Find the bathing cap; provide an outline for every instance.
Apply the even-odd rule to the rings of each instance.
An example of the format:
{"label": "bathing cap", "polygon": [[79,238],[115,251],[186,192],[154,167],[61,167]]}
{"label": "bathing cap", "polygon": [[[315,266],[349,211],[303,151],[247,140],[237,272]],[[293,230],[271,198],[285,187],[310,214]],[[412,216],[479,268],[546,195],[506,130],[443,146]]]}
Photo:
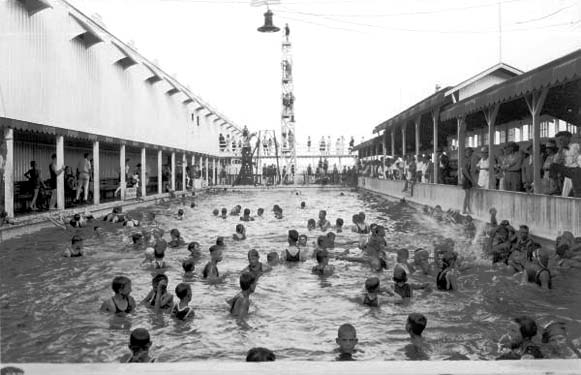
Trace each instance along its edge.
{"label": "bathing cap", "polygon": [[146,329],[142,328],[137,328],[131,332],[130,339],[130,346],[133,347],[145,347],[151,343],[149,332]]}
{"label": "bathing cap", "polygon": [[293,241],[298,241],[299,235],[297,231],[295,230],[289,230],[288,234],[288,238],[292,240]]}
{"label": "bathing cap", "polygon": [[375,277],[370,277],[372,278],[368,278],[365,283],[365,288],[368,290],[373,290],[379,287],[380,283],[380,282],[379,278]]}

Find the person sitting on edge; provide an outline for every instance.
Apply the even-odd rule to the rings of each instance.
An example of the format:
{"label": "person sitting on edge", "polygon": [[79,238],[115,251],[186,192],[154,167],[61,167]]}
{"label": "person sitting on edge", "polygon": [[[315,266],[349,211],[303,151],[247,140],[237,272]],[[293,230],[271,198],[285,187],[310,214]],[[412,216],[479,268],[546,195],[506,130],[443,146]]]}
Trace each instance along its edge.
{"label": "person sitting on edge", "polygon": [[280,220],[281,219],[283,218],[283,212],[282,208],[278,208],[274,213],[275,214],[275,218]]}
{"label": "person sitting on edge", "polygon": [[327,242],[326,244],[326,248],[330,249],[334,249],[335,248],[335,244],[336,234],[333,232],[328,232],[326,238]]}
{"label": "person sitting on edge", "polygon": [[152,264],[153,268],[157,270],[158,269],[165,269],[167,266],[164,260],[165,254],[165,252],[167,248],[167,243],[164,239],[160,239],[156,244],[154,248],[154,260]]}
{"label": "person sitting on edge", "polygon": [[248,313],[250,304],[250,294],[254,293],[256,286],[257,281],[255,276],[249,272],[243,272],[240,276],[240,284],[241,292],[231,299],[227,300],[227,302],[230,307],[230,314],[237,317],[241,318],[245,317]]}
{"label": "person sitting on edge", "polygon": [[121,360],[121,362],[126,363],[150,363],[155,362],[155,358],[149,356],[149,350],[152,344],[148,330],[143,328],[137,328],[132,331],[130,335],[129,345],[128,346],[132,353],[129,357]]}
{"label": "person sitting on edge", "polygon": [[266,265],[259,261],[260,257],[259,253],[256,249],[252,249],[248,251],[248,257],[249,265],[241,272],[248,272],[252,273],[257,280],[264,272],[267,272],[271,270],[270,266]]}
{"label": "person sitting on edge", "polygon": [[189,280],[193,279],[194,277],[195,263],[193,259],[192,258],[188,258],[182,261],[182,267],[184,271],[184,279]]}
{"label": "person sitting on edge", "polygon": [[133,247],[136,250],[145,250],[146,246],[145,239],[143,235],[144,234],[137,232],[139,233],[133,233],[131,236]]}
{"label": "person sitting on edge", "polygon": [[535,321],[529,317],[525,316],[519,316],[521,317],[514,318],[508,329],[508,333],[502,336],[499,343],[500,350],[504,352],[504,353],[495,359],[499,360],[537,359],[544,357],[539,347],[532,342],[537,333],[537,325]]}
{"label": "person sitting on edge", "polygon": [[540,287],[544,289],[552,289],[552,276],[548,267],[550,258],[548,252],[540,248],[538,248],[533,252],[532,261],[527,263],[525,267],[525,271],[523,274],[523,284],[527,283],[536,283]]}
{"label": "person sitting on edge", "polygon": [[260,217],[262,217],[264,212],[264,209],[262,208],[258,208],[257,212],[257,216]]}
{"label": "person sitting on edge", "polygon": [[549,359],[577,359],[581,358],[581,353],[574,345],[568,337],[566,326],[565,322],[551,321],[543,328],[542,338],[543,348],[542,346],[543,357]]}
{"label": "person sitting on edge", "polygon": [[355,351],[355,346],[357,345],[358,341],[355,327],[351,324],[345,323],[339,327],[338,332],[338,337],[336,338],[336,342],[339,346],[338,350],[339,356],[335,359],[338,361],[350,361],[354,360],[352,356]]}
{"label": "person sitting on edge", "polygon": [[202,275],[204,279],[215,279],[219,278],[219,273],[217,265],[222,259],[222,250],[218,246],[214,245],[209,248],[211,258],[210,262],[208,262],[204,268]]}
{"label": "person sitting on edge", "polygon": [[159,273],[153,277],[152,282],[152,289],[145,298],[143,302],[148,306],[155,308],[156,310],[165,309],[170,309],[173,305],[173,295],[167,292],[168,282],[168,278],[164,273]]}
{"label": "person sitting on edge", "polygon": [[237,224],[235,228],[236,232],[233,235],[233,240],[238,241],[245,240],[246,238],[246,229],[243,224]]}
{"label": "person sitting on edge", "polygon": [[228,216],[228,212],[227,208],[223,207],[221,210],[221,215],[220,215],[222,219],[226,219]]}
{"label": "person sitting on edge", "polygon": [[200,245],[199,243],[194,241],[189,243],[187,248],[190,254],[189,253],[189,258],[193,260],[194,263],[196,263],[200,260],[202,255],[201,252]]}
{"label": "person sitting on edge", "polygon": [[177,213],[176,220],[183,220],[185,214],[183,209],[179,208]]}
{"label": "person sitting on edge", "polygon": [[256,347],[249,350],[246,357],[246,362],[260,362],[275,361],[276,357],[274,353],[270,350],[266,348],[260,347]]}
{"label": "person sitting on edge", "polygon": [[337,233],[342,233],[343,229],[344,222],[342,218],[338,218],[337,220],[336,218],[336,224],[334,228]]}
{"label": "person sitting on edge", "polygon": [[438,290],[442,290],[446,291],[451,290],[457,290],[455,263],[458,256],[453,252],[447,252],[442,259],[442,267],[438,274],[436,278],[436,285]]}
{"label": "person sitting on edge", "polygon": [[254,218],[250,216],[251,212],[250,209],[246,208],[245,210],[244,208],[244,212],[242,217],[240,217],[240,220],[245,221],[254,221]]}
{"label": "person sitting on edge", "polygon": [[73,218],[70,220],[69,224],[74,228],[81,228],[85,226],[86,225],[86,221],[78,212],[77,214],[74,214]]}
{"label": "person sitting on edge", "polygon": [[174,248],[184,246],[186,243],[182,236],[181,235],[178,229],[172,229],[170,232],[171,239],[169,243],[168,242],[168,246]]}
{"label": "person sitting on edge", "polygon": [[267,254],[267,261],[268,265],[272,267],[277,266],[280,262],[279,254],[277,252],[273,251]]}
{"label": "person sitting on edge", "polygon": [[380,282],[379,278],[375,277],[371,277],[366,280],[365,285],[366,293],[363,298],[362,304],[371,307],[379,307],[380,302],[379,301],[378,296],[380,288]]}
{"label": "person sitting on edge", "polygon": [[66,248],[63,254],[63,256],[68,257],[79,257],[84,255],[83,249],[84,245],[84,240],[81,236],[77,234],[72,237],[71,242],[71,246]]}
{"label": "person sitting on edge", "polygon": [[289,248],[285,249],[281,255],[281,261],[286,262],[298,262],[306,260],[306,251],[299,248],[297,244],[299,235],[296,230],[289,230],[288,235],[288,240]]}
{"label": "person sitting on edge", "polygon": [[220,212],[216,207],[213,211],[213,215],[215,216],[219,216]]}
{"label": "person sitting on edge", "polygon": [[320,230],[324,232],[331,228],[331,224],[326,218],[327,213],[326,210],[320,210],[319,213],[319,221],[317,222],[317,226]]}
{"label": "person sitting on edge", "polygon": [[303,209],[307,208],[306,207],[306,202],[304,201],[303,200],[300,204],[300,208]]}
{"label": "person sitting on edge", "polygon": [[316,221],[313,219],[309,219],[307,223],[307,230],[310,231],[314,230],[316,227]]}
{"label": "person sitting on edge", "polygon": [[414,256],[414,260],[413,265],[415,270],[420,271],[425,275],[436,275],[435,268],[435,264],[429,262],[429,251],[425,249],[415,249]]}
{"label": "person sitting on edge", "polygon": [[322,276],[327,276],[331,275],[334,271],[334,266],[328,264],[329,256],[327,250],[323,249],[324,250],[319,250],[316,254],[316,259],[318,263],[317,265],[312,267],[312,273]]}
{"label": "person sitting on edge", "polygon": [[170,315],[180,320],[185,320],[189,319],[194,318],[195,314],[194,309],[189,306],[189,302],[191,301],[192,297],[192,291],[190,285],[186,283],[181,283],[176,286],[175,291],[176,296],[179,298],[179,302],[174,304],[171,310]]}
{"label": "person sitting on edge", "polygon": [[404,348],[406,355],[409,359],[416,360],[425,360],[429,359],[430,348],[422,336],[422,334],[427,324],[427,319],[423,314],[417,313],[413,313],[408,315],[405,328],[410,335],[411,343]]}
{"label": "person sitting on edge", "polygon": [[134,311],[136,306],[136,303],[134,299],[130,294],[132,290],[130,279],[124,276],[116,276],[112,282],[112,288],[115,296],[102,302],[101,311],[113,313],[130,313]]}

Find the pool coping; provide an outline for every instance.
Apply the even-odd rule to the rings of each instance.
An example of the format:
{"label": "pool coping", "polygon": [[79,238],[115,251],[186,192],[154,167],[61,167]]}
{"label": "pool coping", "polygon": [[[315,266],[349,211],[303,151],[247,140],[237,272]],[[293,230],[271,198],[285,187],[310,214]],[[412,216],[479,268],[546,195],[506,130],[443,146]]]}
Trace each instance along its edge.
{"label": "pool coping", "polygon": [[82,364],[12,363],[2,364],[3,367],[14,367],[23,371],[19,374],[32,375],[48,375],[52,374],[65,375],[92,374],[185,374],[199,373],[204,374],[251,374],[255,375],[266,374],[350,374],[420,374],[576,374],[581,373],[581,360],[551,360],[481,361],[375,361],[331,362],[309,361],[284,361],[256,363],[207,361],[164,363],[132,364],[111,363],[103,364]]}

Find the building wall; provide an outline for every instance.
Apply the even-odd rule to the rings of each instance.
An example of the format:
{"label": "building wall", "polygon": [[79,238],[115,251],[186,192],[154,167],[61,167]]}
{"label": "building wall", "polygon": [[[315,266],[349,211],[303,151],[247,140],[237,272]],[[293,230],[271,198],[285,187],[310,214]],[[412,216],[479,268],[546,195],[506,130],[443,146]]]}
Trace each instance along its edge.
{"label": "building wall", "polygon": [[[581,199],[570,198],[491,190],[473,189],[472,204],[473,217],[484,222],[489,222],[489,210],[493,207],[497,208],[499,220],[508,219],[514,227],[523,224],[528,225],[532,234],[543,238],[554,240],[558,234],[564,231],[570,231],[576,236],[581,236]],[[359,187],[374,192],[383,194],[397,198],[405,197],[406,200],[420,204],[433,206],[440,205],[444,211],[449,209],[462,210],[464,191],[458,186],[431,184],[419,184],[414,187],[414,196],[410,197],[401,193],[404,183],[400,181],[382,180],[364,177],[359,177]]]}
{"label": "building wall", "polygon": [[145,81],[152,74],[140,63],[125,70],[115,62],[124,55],[110,42],[111,38],[104,33],[99,34],[106,40],[87,49],[79,42],[72,39],[82,30],[78,24],[69,14],[70,9],[62,2],[50,1],[54,7],[30,16],[17,0],[0,0],[0,88],[2,96],[0,103],[0,116],[50,126],[210,154],[219,155],[218,132],[227,133],[226,129],[219,130],[219,126],[202,115],[199,127],[191,116],[196,105],[183,105],[185,95],[181,93],[171,96],[165,93],[171,86],[164,80],[152,85]]}
{"label": "building wall", "polygon": [[459,90],[459,100],[462,100],[483,91],[492,86],[503,82],[512,77],[505,73],[496,71],[491,74],[487,75],[467,86]]}

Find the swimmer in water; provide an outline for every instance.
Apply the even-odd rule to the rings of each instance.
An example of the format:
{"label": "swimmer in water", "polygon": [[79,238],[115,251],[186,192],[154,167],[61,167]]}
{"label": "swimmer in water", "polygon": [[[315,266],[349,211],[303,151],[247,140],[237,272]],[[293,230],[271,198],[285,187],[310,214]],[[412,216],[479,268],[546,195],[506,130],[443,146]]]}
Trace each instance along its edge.
{"label": "swimmer in water", "polygon": [[283,218],[283,212],[282,208],[277,208],[279,209],[274,212],[275,216],[275,218],[280,220],[281,219]]}
{"label": "swimmer in water", "polygon": [[233,235],[233,240],[238,241],[245,240],[246,238],[246,229],[243,224],[237,224],[235,228],[236,232]]}
{"label": "swimmer in water", "polygon": [[130,313],[134,311],[136,306],[136,303],[134,299],[130,294],[132,290],[131,286],[132,284],[130,279],[124,276],[116,276],[112,282],[112,288],[114,292],[114,296],[103,301],[101,308],[101,311],[113,313]]}
{"label": "swimmer in water", "polygon": [[130,337],[130,341],[128,346],[132,353],[127,359],[123,359],[122,362],[127,363],[150,363],[155,362],[155,358],[149,356],[149,350],[152,344],[151,342],[149,333],[146,329],[142,328],[137,328],[131,332]]}
{"label": "swimmer in water", "polygon": [[409,274],[415,271],[412,265],[408,262],[409,258],[409,252],[407,249],[403,248],[397,250],[397,258],[396,263],[394,267],[394,273],[397,268],[401,268],[408,274]]}
{"label": "swimmer in water", "polygon": [[79,235],[74,235],[71,240],[71,246],[66,248],[63,254],[63,256],[68,257],[79,257],[84,255],[83,249],[84,245],[84,239]]}
{"label": "swimmer in water", "polygon": [[224,237],[220,236],[219,235],[216,239],[215,245],[219,247],[220,249],[224,249],[226,246],[224,241]]}
{"label": "swimmer in water", "polygon": [[246,357],[246,362],[260,362],[275,361],[276,359],[275,353],[266,348],[260,347],[256,347],[249,350]]}
{"label": "swimmer in water", "polygon": [[227,208],[223,207],[221,210],[221,218],[226,219],[228,216],[228,212]]}
{"label": "swimmer in water", "polygon": [[316,228],[316,221],[313,219],[309,219],[307,223],[307,230],[310,231],[315,230]]}
{"label": "swimmer in water", "polygon": [[355,351],[355,346],[357,345],[358,341],[355,327],[350,324],[344,324],[339,327],[338,332],[338,337],[336,338],[336,342],[339,347],[338,349],[339,357],[335,360],[340,361],[350,361],[355,360],[351,357]]}
{"label": "swimmer in water", "polygon": [[211,258],[210,262],[208,262],[204,268],[202,275],[204,279],[216,279],[220,277],[218,269],[217,264],[222,261],[222,250],[218,246],[214,245],[209,248]]}
{"label": "swimmer in water", "polygon": [[422,284],[412,284],[408,283],[407,273],[403,268],[399,267],[394,269],[393,282],[394,280],[393,291],[401,297],[403,301],[407,301],[413,297],[413,289],[425,289],[430,290],[430,287],[428,283]]}
{"label": "swimmer in water", "polygon": [[165,269],[167,266],[164,260],[165,254],[165,252],[167,248],[167,243],[165,240],[161,239],[156,244],[154,248],[154,260],[152,263],[153,268],[156,270],[161,269]]}
{"label": "swimmer in water", "polygon": [[227,302],[230,307],[230,314],[239,318],[243,318],[248,315],[250,303],[250,294],[254,293],[256,287],[257,281],[256,277],[252,273],[248,272],[243,272],[240,276],[240,284],[241,292],[231,299],[227,300]]}
{"label": "swimmer in water", "polygon": [[73,216],[69,223],[73,228],[81,228],[85,226],[86,226],[86,222],[85,218],[78,213]]}
{"label": "swimmer in water", "polygon": [[242,208],[240,205],[236,205],[235,208],[234,206],[230,212],[231,217],[232,216],[236,216],[240,215]]}
{"label": "swimmer in water", "polygon": [[318,228],[322,231],[324,232],[328,230],[331,226],[331,224],[326,218],[327,213],[326,210],[320,210],[319,213],[319,220],[317,223]]}
{"label": "swimmer in water", "polygon": [[241,272],[248,272],[252,273],[255,277],[257,279],[264,273],[271,270],[270,266],[266,265],[259,261],[260,257],[258,250],[252,249],[248,251],[248,257],[249,265]]}
{"label": "swimmer in water", "polygon": [[552,321],[545,325],[542,335],[542,343],[544,344],[542,350],[544,358],[553,359],[577,359],[581,358],[581,353],[570,340],[568,336],[565,322],[556,321]]}
{"label": "swimmer in water", "polygon": [[327,239],[326,247],[329,249],[334,249],[335,247],[335,242],[336,236],[334,232],[329,232],[328,234],[327,232],[326,241]]}
{"label": "swimmer in water", "polygon": [[331,275],[334,271],[334,266],[328,264],[329,256],[327,250],[322,249],[316,253],[316,259],[318,264],[312,268],[312,273],[318,275],[323,276],[327,276]]}
{"label": "swimmer in water", "polygon": [[535,321],[529,317],[525,316],[520,316],[511,321],[508,331],[508,333],[502,336],[499,343],[500,350],[504,353],[496,359],[499,360],[534,359],[544,358],[540,348],[533,342],[533,338],[537,335],[537,325]]}
{"label": "swimmer in water", "polygon": [[264,212],[264,209],[262,208],[258,208],[257,212],[257,216],[260,217],[262,217]]}
{"label": "swimmer in water", "polygon": [[299,235],[298,244],[297,242],[298,247],[304,249],[308,249],[308,236],[304,234],[300,234],[302,235]]}
{"label": "swimmer in water", "polygon": [[427,325],[427,319],[423,314],[417,313],[413,313],[408,315],[405,328],[410,336],[411,343],[407,345],[404,349],[407,357],[412,360],[428,360],[431,349],[422,336],[423,331]]}
{"label": "swimmer in water", "polygon": [[145,298],[143,302],[148,306],[158,310],[171,308],[173,305],[173,295],[167,292],[168,282],[168,278],[164,273],[159,273],[153,277],[152,282],[152,289]]}
{"label": "swimmer in water", "polygon": [[220,213],[220,212],[217,208],[213,210],[213,214],[214,216],[218,216]]}
{"label": "swimmer in water", "polygon": [[288,248],[282,252],[280,258],[282,262],[288,262],[290,263],[304,261],[306,260],[306,250],[299,248],[298,243],[299,233],[295,230],[289,230],[288,235]]}
{"label": "swimmer in water", "polygon": [[199,261],[202,255],[201,252],[200,244],[197,242],[193,241],[188,244],[189,258],[190,258],[196,263]]}
{"label": "swimmer in water", "polygon": [[300,208],[303,209],[307,208],[306,207],[306,202],[304,201],[303,200],[300,204]]}
{"label": "swimmer in water", "polygon": [[239,218],[241,219],[239,220],[246,221],[254,221],[254,218],[250,216],[251,212],[250,209],[246,208],[245,210],[244,208],[243,216]]}
{"label": "swimmer in water", "polygon": [[436,278],[436,285],[438,290],[450,291],[457,290],[457,285],[456,276],[455,265],[457,258],[457,254],[453,252],[449,252],[443,255],[442,262],[442,267]]}
{"label": "swimmer in water", "polygon": [[184,279],[191,279],[194,277],[195,263],[193,259],[191,258],[186,258],[182,263],[182,267],[184,271]]}
{"label": "swimmer in water", "polygon": [[362,304],[371,307],[379,307],[380,304],[378,296],[380,288],[380,282],[379,278],[375,277],[371,277],[366,280],[365,285],[366,292],[362,299]]}
{"label": "swimmer in water", "polygon": [[425,275],[434,275],[437,273],[435,264],[429,262],[429,254],[428,250],[422,249],[421,248],[415,250],[414,254],[414,258],[413,267],[416,271],[419,271]]}
{"label": "swimmer in water", "polygon": [[543,289],[552,289],[552,277],[551,272],[548,267],[550,258],[548,252],[540,248],[538,248],[533,251],[532,261],[527,263],[525,267],[525,271],[523,274],[523,283],[527,282],[536,284]]}
{"label": "swimmer in water", "polygon": [[168,242],[168,246],[174,248],[184,246],[186,243],[179,231],[179,230],[174,228],[170,231],[170,235],[171,239],[169,243]]}
{"label": "swimmer in water", "polygon": [[179,303],[174,304],[170,312],[171,316],[177,319],[185,321],[186,320],[193,319],[195,315],[194,309],[188,305],[192,298],[192,293],[191,286],[186,283],[181,283],[176,286],[175,291],[176,296],[179,298]]}
{"label": "swimmer in water", "polygon": [[176,220],[183,220],[185,214],[183,209],[179,208],[177,213]]}
{"label": "swimmer in water", "polygon": [[144,250],[146,247],[146,245],[144,237],[142,233],[133,233],[131,237],[132,239],[133,244],[133,248],[136,250]]}
{"label": "swimmer in water", "polygon": [[334,228],[337,233],[342,233],[343,229],[344,222],[342,218],[338,218],[337,220],[336,218],[336,224]]}
{"label": "swimmer in water", "polygon": [[272,267],[277,266],[280,262],[279,254],[277,252],[273,251],[267,254],[267,261],[268,265]]}

